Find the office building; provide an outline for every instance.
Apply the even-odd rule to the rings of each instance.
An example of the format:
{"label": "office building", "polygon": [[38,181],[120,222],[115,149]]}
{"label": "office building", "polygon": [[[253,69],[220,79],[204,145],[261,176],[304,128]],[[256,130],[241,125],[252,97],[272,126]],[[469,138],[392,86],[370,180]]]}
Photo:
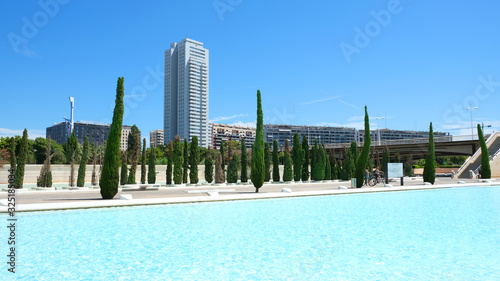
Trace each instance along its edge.
{"label": "office building", "polygon": [[256,130],[255,128],[230,125],[220,124],[212,124],[212,148],[219,149],[222,142],[231,141],[231,140],[240,141],[244,138],[246,147],[250,149],[255,141]]}
{"label": "office building", "polygon": [[264,133],[265,141],[271,144],[275,140],[277,140],[280,147],[285,145],[285,140],[289,141],[290,145],[293,145],[293,137],[295,133],[298,133],[302,141],[305,135],[310,145],[314,144],[315,137],[320,143],[323,142],[326,144],[339,143],[349,143],[356,140],[357,136],[357,132],[355,128],[336,127],[314,126],[279,125],[274,125],[268,124],[264,126]]}
{"label": "office building", "polygon": [[[309,145],[313,145],[315,137],[320,143],[331,144],[348,144],[353,141],[360,143],[364,141],[364,130],[358,130],[354,128],[338,127],[310,126],[280,125],[269,125],[264,125],[264,134],[266,142],[271,143],[275,140],[277,140],[280,147],[284,146],[285,140],[288,140],[292,146],[293,144],[293,137],[296,132],[301,136],[301,142],[304,135],[308,140]],[[423,138],[428,138],[428,132],[424,131],[414,131],[394,130],[382,129],[380,130],[371,130],[370,133],[373,145],[377,145],[379,140],[381,145],[388,141],[397,140]],[[452,136],[448,133],[442,132],[434,132],[434,137],[443,140],[452,140]]]}
{"label": "office building", "polygon": [[209,85],[209,50],[203,47],[203,43],[187,38],[179,42],[171,44],[171,48],[165,51],[165,77],[164,100],[164,142],[167,143],[178,135],[183,139],[191,140],[193,136],[197,136],[199,141],[199,145],[203,147],[208,147],[211,143],[211,129],[208,122],[208,115],[209,101],[208,97]]}
{"label": "office building", "polygon": [[[80,144],[83,144],[85,136],[88,137],[90,143],[94,144],[97,147],[103,144],[107,139],[109,134],[110,126],[109,124],[96,124],[92,122],[87,122],[81,121],[79,122],[74,122],[74,132],[77,139]],[[63,144],[67,142],[67,138],[71,135],[70,130],[71,125],[69,121],[57,123],[50,127],[46,127],[46,138],[50,137],[58,143]]]}
{"label": "office building", "polygon": [[150,131],[150,147],[156,147],[164,144],[164,131],[162,130],[153,130],[155,131]]}
{"label": "office building", "polygon": [[[98,124],[91,122],[79,121],[81,122],[74,122],[74,132],[79,144],[83,145],[85,137],[88,137],[90,143],[94,144],[97,147],[101,146],[107,141],[110,129],[110,124]],[[70,122],[67,121],[54,124],[53,126],[46,128],[46,138],[50,137],[59,144],[63,144],[67,142],[67,138],[71,135],[70,130]],[[123,125],[122,129],[120,147],[122,151],[126,150],[128,145],[128,137],[131,130],[131,126]]]}

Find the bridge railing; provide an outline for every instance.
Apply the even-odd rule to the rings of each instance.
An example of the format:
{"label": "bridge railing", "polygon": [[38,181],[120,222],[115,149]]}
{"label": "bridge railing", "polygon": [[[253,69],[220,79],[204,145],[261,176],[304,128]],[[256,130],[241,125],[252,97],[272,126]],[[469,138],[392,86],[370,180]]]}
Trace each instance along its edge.
{"label": "bridge railing", "polygon": [[[372,140],[372,146],[387,146],[396,145],[415,144],[419,144],[428,143],[428,138],[413,138],[409,139],[386,140],[382,141]],[[433,142],[441,142],[462,141],[467,141],[473,139],[471,135],[462,135],[460,136],[451,136],[435,137]],[[349,147],[351,143],[335,143],[333,144],[326,144],[325,146],[328,148],[336,148]],[[363,146],[363,141],[357,144],[359,147]],[[475,136],[474,139],[477,140],[477,136]]]}

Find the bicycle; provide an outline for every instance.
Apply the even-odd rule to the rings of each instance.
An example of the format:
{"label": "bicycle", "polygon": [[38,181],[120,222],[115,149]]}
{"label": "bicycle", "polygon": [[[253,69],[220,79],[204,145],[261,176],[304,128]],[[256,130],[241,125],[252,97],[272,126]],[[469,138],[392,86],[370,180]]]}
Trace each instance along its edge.
{"label": "bicycle", "polygon": [[378,184],[379,183],[383,183],[383,180],[381,176],[379,176],[373,175],[369,180],[368,184],[373,187],[374,186]]}

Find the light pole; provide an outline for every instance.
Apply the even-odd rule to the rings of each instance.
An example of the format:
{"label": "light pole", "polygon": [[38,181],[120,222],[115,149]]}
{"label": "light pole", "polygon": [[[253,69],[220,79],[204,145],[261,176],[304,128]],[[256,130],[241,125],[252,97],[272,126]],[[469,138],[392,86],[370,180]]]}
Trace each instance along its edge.
{"label": "light pole", "polygon": [[471,119],[471,140],[474,140],[473,127],[472,111],[475,110],[479,109],[477,108],[479,107],[475,107],[473,108],[471,107],[466,109],[469,111],[470,111]]}
{"label": "light pole", "polygon": [[377,134],[378,144],[380,147],[381,143],[380,127],[380,121],[381,119],[385,119],[385,117],[378,117],[374,118],[378,121],[378,125]]}

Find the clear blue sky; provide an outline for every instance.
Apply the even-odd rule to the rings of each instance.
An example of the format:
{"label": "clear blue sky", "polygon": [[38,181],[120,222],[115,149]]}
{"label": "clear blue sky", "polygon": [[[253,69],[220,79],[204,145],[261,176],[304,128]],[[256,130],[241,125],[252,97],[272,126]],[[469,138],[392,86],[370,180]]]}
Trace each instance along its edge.
{"label": "clear blue sky", "polygon": [[[40,0],[51,5],[43,7],[35,1],[1,1],[0,8],[1,99],[0,136],[19,134],[27,127],[31,138],[45,135],[45,128],[69,116],[69,96],[75,97],[75,121],[111,122],[117,76],[125,77],[126,108],[124,124],[137,124],[148,140],[150,130],[163,129],[163,74],[164,52],[173,43],[187,37],[203,42],[210,51],[210,121],[231,124],[254,124],[256,119],[256,89],[262,90],[265,123],[307,125],[362,126],[363,105],[367,105],[371,117],[388,117],[380,122],[380,128],[419,130],[427,130],[431,120],[436,130],[460,134],[470,133],[470,114],[464,108],[471,105],[480,107],[473,112],[474,121],[493,125],[492,129],[500,130],[499,106],[500,102],[500,3],[496,1],[412,1],[408,0],[346,1],[240,1],[236,0],[200,1],[55,1]],[[372,119],[371,127],[377,129],[377,120]]]}

